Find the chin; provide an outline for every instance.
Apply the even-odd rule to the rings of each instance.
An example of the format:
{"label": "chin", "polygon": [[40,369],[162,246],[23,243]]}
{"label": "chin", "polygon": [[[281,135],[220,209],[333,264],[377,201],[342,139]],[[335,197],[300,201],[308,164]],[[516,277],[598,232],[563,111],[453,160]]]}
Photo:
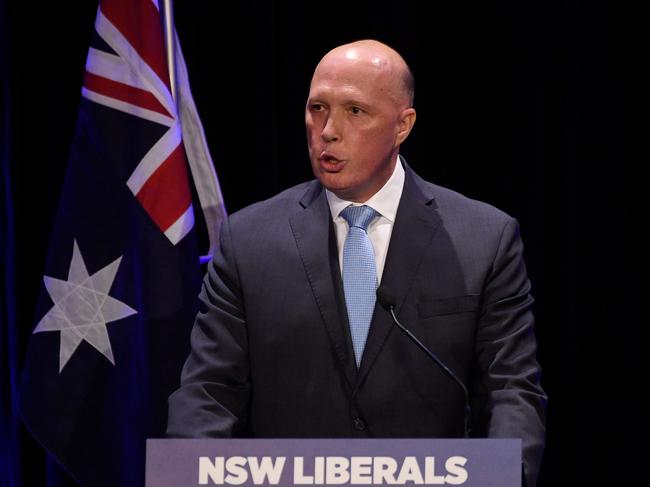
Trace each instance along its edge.
{"label": "chin", "polygon": [[345,192],[349,187],[344,181],[340,180],[343,179],[338,173],[329,173],[325,172],[317,174],[317,178],[322,185],[329,190],[337,194],[341,192]]}

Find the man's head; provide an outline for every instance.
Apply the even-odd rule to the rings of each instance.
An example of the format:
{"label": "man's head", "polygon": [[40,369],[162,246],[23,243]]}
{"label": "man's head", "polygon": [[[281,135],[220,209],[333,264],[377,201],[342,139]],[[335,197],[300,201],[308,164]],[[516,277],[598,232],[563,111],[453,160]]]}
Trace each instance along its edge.
{"label": "man's head", "polygon": [[413,95],[413,78],[407,65],[398,53],[386,45],[373,40],[363,40],[335,48],[324,56],[316,68],[312,78],[305,116],[309,153],[314,174],[324,186],[341,198],[357,202],[365,202],[385,184],[392,174],[400,145],[408,136],[417,117],[412,107]]}

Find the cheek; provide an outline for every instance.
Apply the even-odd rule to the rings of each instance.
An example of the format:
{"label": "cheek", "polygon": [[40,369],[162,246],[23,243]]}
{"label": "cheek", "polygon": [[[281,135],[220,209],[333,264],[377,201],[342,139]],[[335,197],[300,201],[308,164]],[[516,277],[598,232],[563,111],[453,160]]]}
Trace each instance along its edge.
{"label": "cheek", "polygon": [[315,121],[312,115],[308,113],[305,117],[305,126],[308,134],[314,130],[315,125]]}
{"label": "cheek", "polygon": [[365,159],[374,159],[377,154],[381,153],[386,144],[385,134],[383,134],[376,130],[357,130],[355,133],[352,141],[357,150],[358,155]]}
{"label": "cheek", "polygon": [[306,131],[308,139],[310,143],[317,141],[319,137],[320,131],[318,128],[317,123],[312,119],[313,120],[309,120],[306,124]]}

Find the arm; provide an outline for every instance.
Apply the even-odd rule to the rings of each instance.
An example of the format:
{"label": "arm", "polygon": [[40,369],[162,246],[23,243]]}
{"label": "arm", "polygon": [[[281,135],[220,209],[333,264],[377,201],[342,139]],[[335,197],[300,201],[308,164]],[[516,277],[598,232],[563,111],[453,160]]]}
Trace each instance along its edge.
{"label": "arm", "polygon": [[545,422],[544,412],[546,397],[540,385],[541,370],[536,358],[536,339],[534,333],[534,320],[531,309],[533,302],[523,257],[523,248],[516,220],[510,219],[504,227],[491,270],[486,279],[483,292],[483,303],[476,343],[476,358],[472,393],[474,416],[478,436],[522,438],[524,470],[529,487],[535,486],[544,448]]}
{"label": "arm", "polygon": [[167,435],[171,437],[233,437],[245,428],[250,392],[247,333],[238,273],[233,253],[229,222],[222,224],[219,248],[208,268],[199,297],[200,306],[191,335],[191,351],[182,371],[180,388],[170,396]]}

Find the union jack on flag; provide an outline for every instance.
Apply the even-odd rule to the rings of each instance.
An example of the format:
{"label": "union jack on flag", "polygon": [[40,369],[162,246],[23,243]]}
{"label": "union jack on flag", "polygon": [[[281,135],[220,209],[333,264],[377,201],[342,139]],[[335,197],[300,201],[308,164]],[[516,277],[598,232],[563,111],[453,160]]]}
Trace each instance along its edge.
{"label": "union jack on flag", "polygon": [[[198,248],[195,236],[190,173],[206,222],[212,250],[217,240],[218,225],[225,212],[215,172],[189,86],[187,72],[175,32],[164,32],[165,11],[156,0],[101,0],[87,60],[76,130],[59,207],[52,234],[41,294],[23,372],[20,405],[22,417],[34,436],[80,485],[143,485],[146,438],[164,436],[168,395],[177,387],[181,368],[189,348],[189,333],[194,319],[200,280]],[[173,56],[165,49],[173,45]]]}
{"label": "union jack on flag", "polygon": [[180,122],[171,92],[170,79],[165,55],[163,31],[157,6],[153,1],[114,0],[103,2],[98,12],[95,28],[98,35],[107,44],[102,48],[90,47],[88,56],[82,95],[92,101],[168,127],[166,131],[141,160],[127,181],[127,185],[156,224],[174,244],[184,237],[192,227],[194,221],[187,175],[187,165],[183,149]]}

